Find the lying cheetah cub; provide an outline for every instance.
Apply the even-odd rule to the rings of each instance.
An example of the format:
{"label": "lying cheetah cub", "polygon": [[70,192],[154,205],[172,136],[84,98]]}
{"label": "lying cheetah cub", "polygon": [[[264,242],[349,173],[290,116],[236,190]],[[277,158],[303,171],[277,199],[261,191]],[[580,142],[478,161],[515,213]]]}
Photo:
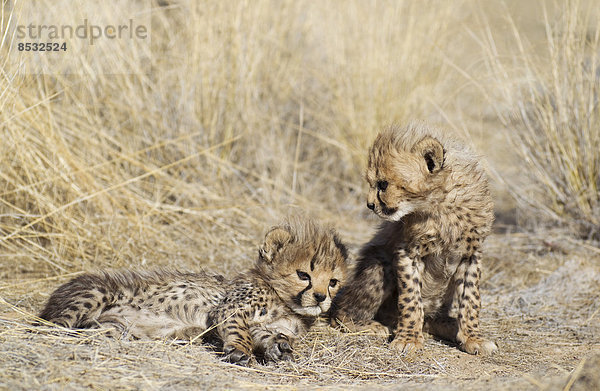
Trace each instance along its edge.
{"label": "lying cheetah cub", "polygon": [[469,150],[440,131],[419,123],[413,123],[404,128],[392,127],[379,134],[370,150],[366,179],[370,187],[366,205],[384,220],[373,239],[363,246],[354,272],[345,288],[340,291],[334,303],[337,312],[334,317],[352,330],[369,330],[386,334],[390,328],[394,335],[391,345],[403,352],[423,348],[423,329],[439,337],[457,342],[462,350],[472,354],[489,354],[497,349],[494,343],[482,338],[479,328],[480,295],[479,290],[481,244],[490,231],[493,220],[493,207],[486,179],[478,157]]}
{"label": "lying cheetah cub", "polygon": [[141,272],[126,271],[85,274],[59,287],[50,297],[39,317],[69,328],[112,327],[119,334],[142,338],[192,338],[211,328],[222,343],[226,361],[246,365],[253,352],[266,362],[292,358],[292,345],[294,338],[305,332],[319,315],[329,310],[333,298],[345,278],[347,252],[334,230],[320,227],[309,221],[292,221],[269,230],[259,251],[259,256],[253,268],[230,281],[221,276],[205,273],[189,273],[169,271]]}

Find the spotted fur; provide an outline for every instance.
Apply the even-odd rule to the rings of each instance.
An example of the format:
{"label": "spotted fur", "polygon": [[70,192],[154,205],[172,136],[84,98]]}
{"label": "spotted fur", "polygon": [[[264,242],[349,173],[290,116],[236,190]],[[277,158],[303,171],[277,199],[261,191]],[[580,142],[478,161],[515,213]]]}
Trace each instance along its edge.
{"label": "spotted fur", "polygon": [[336,313],[334,319],[355,330],[370,330],[386,336],[390,330],[393,334],[392,347],[405,351],[421,349],[424,341],[423,330],[458,343],[461,349],[472,354],[488,354],[496,350],[496,345],[482,337],[479,327],[480,296],[479,292],[481,245],[490,231],[493,220],[493,205],[485,176],[478,156],[443,132],[421,123],[413,123],[404,128],[390,127],[379,134],[370,150],[366,178],[370,188],[366,205],[384,220],[373,239],[362,247],[356,268],[348,283],[335,300]]}
{"label": "spotted fur", "polygon": [[109,327],[120,335],[129,335],[136,338],[192,338],[210,330],[223,342],[223,349],[226,360],[236,363],[247,364],[253,353],[268,362],[292,358],[292,346],[295,339],[307,330],[317,317],[329,310],[332,300],[345,278],[347,252],[334,230],[320,227],[309,221],[294,220],[269,230],[259,251],[259,256],[253,268],[229,281],[218,275],[204,272],[192,273],[162,270],[149,272],[109,271],[82,275],[61,286],[52,294],[40,315],[44,319],[68,328]]}

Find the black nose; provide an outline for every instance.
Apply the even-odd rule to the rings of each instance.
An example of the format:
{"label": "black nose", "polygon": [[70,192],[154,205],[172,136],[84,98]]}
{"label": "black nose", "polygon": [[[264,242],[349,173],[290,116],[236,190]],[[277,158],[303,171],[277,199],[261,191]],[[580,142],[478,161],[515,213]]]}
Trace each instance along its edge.
{"label": "black nose", "polygon": [[371,210],[374,210],[375,205],[373,204],[375,203],[367,203],[367,207]]}
{"label": "black nose", "polygon": [[314,296],[317,302],[323,302],[326,298],[326,296],[322,294],[318,293],[315,293]]}

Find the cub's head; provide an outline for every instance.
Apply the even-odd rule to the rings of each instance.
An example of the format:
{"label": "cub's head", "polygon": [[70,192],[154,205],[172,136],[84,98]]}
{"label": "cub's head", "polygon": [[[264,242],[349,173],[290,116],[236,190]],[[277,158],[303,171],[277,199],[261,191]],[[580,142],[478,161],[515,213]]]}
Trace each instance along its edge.
{"label": "cub's head", "polygon": [[367,199],[367,207],[386,220],[397,221],[407,214],[428,208],[434,200],[436,193],[440,188],[447,173],[444,166],[445,158],[445,151],[443,146],[437,138],[429,134],[426,127],[420,124],[412,124],[405,128],[391,127],[381,132],[376,138],[370,150],[366,178],[369,185],[369,191]]}
{"label": "cub's head", "polygon": [[347,269],[347,250],[333,229],[321,227],[311,221],[295,219],[273,228],[266,235],[265,240],[259,251],[259,257],[256,269],[264,280],[272,287],[291,310],[300,315],[317,316],[329,310],[333,298],[345,280]]}

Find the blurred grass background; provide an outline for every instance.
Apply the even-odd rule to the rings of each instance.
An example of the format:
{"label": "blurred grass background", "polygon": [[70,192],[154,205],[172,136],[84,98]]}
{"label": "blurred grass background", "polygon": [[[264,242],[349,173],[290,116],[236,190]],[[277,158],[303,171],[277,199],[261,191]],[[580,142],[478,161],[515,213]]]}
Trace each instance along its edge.
{"label": "blurred grass background", "polygon": [[[152,2],[151,64],[146,63],[147,53],[113,51],[103,59],[109,66],[129,57],[140,69],[129,74],[99,74],[82,62],[82,75],[23,76],[8,51],[14,50],[14,38],[4,35],[15,5],[3,0],[0,70],[0,278],[26,273],[33,277],[53,276],[98,267],[165,265],[196,268],[216,266],[226,272],[251,259],[264,231],[290,212],[305,213],[337,225],[348,241],[359,243],[366,238],[363,174],[367,147],[380,127],[419,118],[443,125],[469,141],[488,159],[499,209],[499,224],[525,222],[522,227],[568,227],[576,237],[597,238],[599,221],[600,151],[598,21],[593,1],[540,2],[414,1],[186,1]],[[41,10],[52,1],[40,0]]]}

